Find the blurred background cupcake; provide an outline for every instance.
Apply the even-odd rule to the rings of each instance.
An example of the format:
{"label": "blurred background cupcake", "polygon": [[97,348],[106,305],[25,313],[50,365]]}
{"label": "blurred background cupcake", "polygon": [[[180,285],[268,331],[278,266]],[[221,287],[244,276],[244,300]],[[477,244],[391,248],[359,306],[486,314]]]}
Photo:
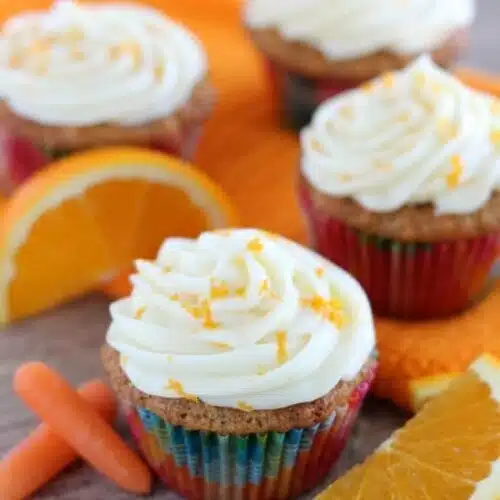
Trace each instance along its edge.
{"label": "blurred background cupcake", "polygon": [[500,232],[500,101],[467,87],[453,76],[436,66],[428,56],[422,56],[405,70],[387,74],[357,89],[333,98],[322,104],[315,114],[311,125],[303,131],[300,194],[308,225],[312,244],[318,251],[354,275],[364,285],[376,314],[418,318],[449,315],[463,309],[482,291],[499,250]]}
{"label": "blurred background cupcake", "polygon": [[468,27],[473,20],[475,11],[475,0],[404,0],[247,0],[244,21],[257,47],[265,56],[284,121],[295,129],[300,128],[308,123],[315,108],[325,99],[388,71],[402,68],[422,53],[431,52],[436,62],[446,69],[455,62],[467,42]]}
{"label": "blurred background cupcake", "polygon": [[310,251],[284,239],[257,230],[235,230],[202,234],[197,240],[169,238],[161,249],[156,262],[138,261],[131,297],[111,305],[112,322],[103,351],[103,361],[114,388],[126,409],[131,430],[148,462],[169,487],[188,498],[243,499],[293,498],[305,490],[312,488],[326,475],[339,456],[374,376],[374,330],[369,303],[359,284],[343,271]]}
{"label": "blurred background cupcake", "polygon": [[180,25],[148,7],[130,4],[84,4],[68,1],[59,1],[48,11],[25,12],[7,21],[3,27],[0,49],[0,118],[2,149],[8,179],[15,184],[52,160],[76,150],[101,146],[121,144],[149,147],[189,159],[193,154],[201,126],[210,114],[214,99],[213,91],[207,79],[207,63],[204,51],[198,40]]}

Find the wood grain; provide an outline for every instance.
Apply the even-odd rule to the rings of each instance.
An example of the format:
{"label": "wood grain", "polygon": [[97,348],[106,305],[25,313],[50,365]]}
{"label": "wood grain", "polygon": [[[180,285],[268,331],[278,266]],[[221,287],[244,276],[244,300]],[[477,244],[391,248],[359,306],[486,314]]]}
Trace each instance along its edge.
{"label": "wood grain", "polygon": [[[24,361],[38,359],[43,360],[62,372],[74,384],[103,375],[97,351],[103,341],[108,321],[107,300],[100,296],[94,296],[31,320],[0,331],[0,457],[38,423],[13,395],[11,388],[11,378],[16,367]],[[223,182],[227,190],[236,197],[244,212],[245,222],[249,225],[263,225],[298,239],[303,238],[293,194],[293,161],[297,140],[283,132],[284,147],[275,151],[276,155],[289,155],[290,171],[274,170],[272,164],[262,167],[253,176],[251,169],[253,143],[249,140],[240,154],[249,156],[243,170],[226,163],[207,167],[214,177]],[[338,467],[332,472],[333,477],[364,458],[404,421],[404,416],[388,403],[369,401]],[[125,500],[137,497],[119,491],[106,480],[86,466],[76,465],[34,497],[49,500]],[[495,47],[496,31],[500,14],[500,4],[492,0],[479,0],[479,19],[473,31],[470,62],[489,70],[500,70],[500,59]],[[202,148],[200,161],[209,156],[215,148],[231,147],[231,133],[210,144],[205,143]],[[267,127],[268,110],[257,110],[244,119],[255,121],[255,126]],[[150,498],[168,500],[179,499],[176,495],[159,488]],[[262,172],[265,172],[266,185],[277,187],[268,191],[262,191]],[[237,61],[238,54],[231,54],[231,43],[226,47],[227,55]],[[248,189],[243,192],[238,188],[246,181]],[[5,0],[0,0],[0,9],[6,5]],[[235,68],[235,79],[242,78]],[[235,118],[228,114],[228,121]]]}

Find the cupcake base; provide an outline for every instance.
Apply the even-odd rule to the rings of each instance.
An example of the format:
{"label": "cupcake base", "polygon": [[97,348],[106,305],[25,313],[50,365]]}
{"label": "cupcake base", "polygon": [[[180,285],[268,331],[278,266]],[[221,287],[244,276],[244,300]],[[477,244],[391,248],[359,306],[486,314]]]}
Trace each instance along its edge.
{"label": "cupcake base", "polygon": [[250,500],[294,498],[318,485],[325,477],[336,462],[345,445],[361,406],[374,378],[374,366],[366,371],[362,381],[351,393],[346,404],[338,408],[324,421],[311,427],[280,432],[255,433],[243,435],[224,435],[217,433],[192,430],[170,424],[148,409],[132,406],[126,408],[128,422],[132,433],[144,457],[166,485],[188,499],[205,500]]}
{"label": "cupcake base", "polygon": [[[39,170],[57,160],[76,152],[82,151],[84,149],[73,149],[54,148],[38,145],[26,138],[14,135],[4,131],[0,136],[0,156],[2,160],[0,167],[2,171],[2,181],[1,190],[5,193],[12,191],[15,187],[21,184]],[[144,147],[175,156],[186,161],[192,161],[201,132],[201,125],[195,125],[189,127],[185,127],[180,136],[175,141],[167,137],[163,139],[157,138],[145,143],[136,144],[136,146]]]}
{"label": "cupcake base", "polygon": [[500,250],[500,232],[496,231],[468,238],[435,240],[430,242],[414,241],[404,241],[360,230],[337,218],[312,202],[309,191],[303,182],[300,194],[311,246],[318,252],[356,277],[365,290],[370,300],[374,313],[380,316],[398,317],[404,319],[427,319],[453,315],[464,310],[481,295],[488,283],[489,276]]}
{"label": "cupcake base", "polygon": [[[270,28],[255,29],[247,27],[251,38],[263,55],[270,75],[276,103],[282,115],[284,125],[295,130],[299,130],[310,122],[312,115],[319,104],[325,100],[334,96],[340,92],[351,89],[388,71],[395,71],[405,67],[420,54],[405,54],[387,50],[381,50],[353,59],[330,60],[318,49],[307,43],[283,37],[276,29]],[[468,28],[461,28],[456,30],[438,47],[431,52],[435,62],[444,68],[450,68],[458,59],[461,53],[468,43]]]}
{"label": "cupcake base", "polygon": [[0,102],[0,118],[3,128],[0,132],[0,157],[2,158],[1,175],[4,191],[9,191],[51,162],[72,153],[100,147],[121,146],[132,146],[148,148],[164,152],[188,161],[193,159],[203,124],[211,113],[215,99],[215,93],[208,81],[203,81],[194,88],[190,100],[181,108],[171,115],[145,124],[126,126],[110,123],[105,123],[92,126],[76,127],[52,126],[39,124],[18,115],[10,109],[6,102]]}

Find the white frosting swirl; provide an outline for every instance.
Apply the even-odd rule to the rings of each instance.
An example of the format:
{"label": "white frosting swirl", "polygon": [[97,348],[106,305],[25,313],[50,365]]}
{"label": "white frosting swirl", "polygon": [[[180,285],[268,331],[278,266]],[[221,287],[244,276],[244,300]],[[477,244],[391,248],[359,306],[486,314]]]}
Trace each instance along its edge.
{"label": "white frosting swirl", "polygon": [[69,1],[60,1],[48,12],[27,12],[10,19],[3,27],[0,43],[0,96],[15,113],[45,125],[68,126],[81,126],[109,123],[132,125],[146,123],[169,115],[188,101],[195,85],[201,81],[206,72],[206,58],[200,43],[184,28],[150,8],[128,4],[80,4]]}
{"label": "white frosting swirl", "polygon": [[246,21],[249,26],[255,28],[275,28],[287,39],[301,41],[311,44],[329,58],[333,60],[353,59],[382,50],[389,50],[396,53],[415,54],[434,50],[451,35],[454,30],[469,25],[475,16],[475,0],[273,0],[247,0]]}
{"label": "white frosting swirl", "polygon": [[369,303],[359,284],[342,270],[310,251],[287,240],[251,229],[204,233],[196,240],[169,238],[161,249],[156,262],[137,261],[138,273],[132,277],[133,291],[132,296],[111,305],[112,321],[106,341],[121,354],[121,365],[133,384],[147,394],[169,398],[181,397],[198,398],[207,404],[243,409],[274,409],[314,400],[325,395],[341,380],[350,380],[356,376],[374,348],[374,330]]}
{"label": "white frosting swirl", "polygon": [[390,212],[411,204],[433,203],[438,214],[469,214],[481,208],[500,187],[500,100],[467,87],[452,75],[435,66],[428,56],[423,56],[403,71],[385,75],[360,88],[341,95],[322,104],[315,114],[311,125],[302,131],[302,171],[311,184],[321,192],[337,197],[352,197],[366,209],[376,212]]}

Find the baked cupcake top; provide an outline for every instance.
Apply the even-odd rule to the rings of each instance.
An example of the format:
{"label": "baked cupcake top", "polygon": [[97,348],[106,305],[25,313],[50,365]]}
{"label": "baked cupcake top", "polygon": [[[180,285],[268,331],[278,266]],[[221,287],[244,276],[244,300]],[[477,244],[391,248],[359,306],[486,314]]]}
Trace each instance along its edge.
{"label": "baked cupcake top", "polygon": [[81,4],[70,1],[59,1],[47,12],[25,12],[7,21],[2,30],[0,46],[0,96],[16,114],[43,125],[64,126],[83,126],[111,123],[122,125],[138,125],[168,116],[188,101],[195,86],[205,77],[207,66],[205,54],[199,42],[183,27],[150,8],[131,4]]}
{"label": "baked cupcake top", "polygon": [[170,238],[164,243],[155,262],[137,261],[137,273],[132,277],[133,291],[130,297],[111,305],[112,322],[107,335],[107,343],[121,354],[121,366],[133,385],[146,394],[168,398],[188,398],[216,406],[246,410],[276,409],[311,401],[326,395],[341,381],[354,379],[374,349],[374,331],[370,307],[365,295],[358,283],[346,273],[314,253],[285,239],[254,229],[203,233],[197,240]]}
{"label": "baked cupcake top", "polygon": [[310,125],[301,134],[302,156],[302,172],[311,185],[320,192],[338,198],[353,198],[364,208],[373,212],[392,212],[409,205],[434,204],[435,214],[471,214],[485,205],[500,187],[500,100],[469,88],[453,76],[437,67],[428,56],[422,56],[403,71],[387,74],[359,88],[327,101],[317,110]]}
{"label": "baked cupcake top", "polygon": [[248,26],[255,29],[272,28],[277,30],[284,38],[307,43],[323,53],[328,58],[334,60],[354,59],[380,51],[388,50],[392,52],[406,54],[416,54],[434,50],[450,37],[455,30],[465,27],[471,23],[475,14],[475,0],[469,0],[337,0],[247,0],[245,19]]}

